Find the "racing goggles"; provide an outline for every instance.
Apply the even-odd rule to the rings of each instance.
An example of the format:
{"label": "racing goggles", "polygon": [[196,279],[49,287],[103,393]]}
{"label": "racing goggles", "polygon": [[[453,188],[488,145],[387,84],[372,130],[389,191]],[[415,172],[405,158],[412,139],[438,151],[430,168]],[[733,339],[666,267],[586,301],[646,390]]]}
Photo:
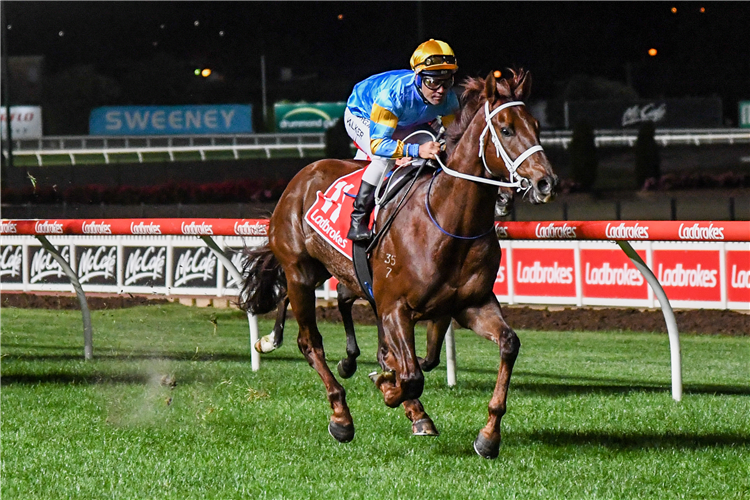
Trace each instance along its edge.
{"label": "racing goggles", "polygon": [[454,79],[452,75],[447,78],[443,77],[442,78],[433,76],[422,75],[421,79],[425,86],[430,90],[435,91],[442,87],[448,90],[452,87],[454,83]]}
{"label": "racing goggles", "polygon": [[443,55],[440,54],[436,55],[432,55],[427,57],[419,66],[423,65],[426,69],[436,65],[440,65],[445,64],[454,65],[456,64],[456,60],[455,56],[451,55]]}

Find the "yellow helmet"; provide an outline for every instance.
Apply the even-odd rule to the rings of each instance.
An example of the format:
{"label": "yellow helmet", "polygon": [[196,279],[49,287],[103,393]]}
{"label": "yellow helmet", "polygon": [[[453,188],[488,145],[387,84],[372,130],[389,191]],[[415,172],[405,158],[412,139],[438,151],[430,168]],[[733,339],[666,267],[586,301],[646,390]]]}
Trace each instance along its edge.
{"label": "yellow helmet", "polygon": [[452,49],[447,43],[437,40],[431,39],[419,45],[412,55],[410,61],[411,69],[417,73],[423,72],[434,75],[449,74],[455,73],[458,68],[456,58]]}

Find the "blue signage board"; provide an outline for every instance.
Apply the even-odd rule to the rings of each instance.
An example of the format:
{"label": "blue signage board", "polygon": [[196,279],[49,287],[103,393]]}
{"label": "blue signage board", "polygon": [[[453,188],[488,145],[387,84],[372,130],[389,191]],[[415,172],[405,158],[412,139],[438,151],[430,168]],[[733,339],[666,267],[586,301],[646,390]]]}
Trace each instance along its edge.
{"label": "blue signage board", "polygon": [[130,106],[102,107],[93,109],[90,115],[89,130],[90,135],[179,135],[252,133],[252,105],[227,104],[223,105],[146,106]]}

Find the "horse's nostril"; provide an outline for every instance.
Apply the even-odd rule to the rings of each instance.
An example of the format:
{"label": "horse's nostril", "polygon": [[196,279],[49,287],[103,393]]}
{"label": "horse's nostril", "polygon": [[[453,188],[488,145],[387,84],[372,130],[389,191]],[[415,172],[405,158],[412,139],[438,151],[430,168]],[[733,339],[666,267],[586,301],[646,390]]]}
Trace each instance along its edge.
{"label": "horse's nostril", "polygon": [[540,180],[537,183],[537,187],[538,191],[544,195],[546,195],[550,194],[552,190],[552,186],[550,182],[545,178]]}

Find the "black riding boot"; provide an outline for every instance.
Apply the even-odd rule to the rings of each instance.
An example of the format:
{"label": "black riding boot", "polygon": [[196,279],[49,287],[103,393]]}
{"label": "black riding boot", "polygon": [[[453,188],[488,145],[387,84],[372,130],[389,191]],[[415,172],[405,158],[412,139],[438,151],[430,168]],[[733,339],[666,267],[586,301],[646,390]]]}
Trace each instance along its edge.
{"label": "black riding boot", "polygon": [[376,187],[362,180],[360,188],[353,204],[354,209],[351,215],[351,225],[348,233],[347,238],[353,241],[364,241],[369,240],[371,236],[369,228],[369,219],[375,204],[374,198]]}

